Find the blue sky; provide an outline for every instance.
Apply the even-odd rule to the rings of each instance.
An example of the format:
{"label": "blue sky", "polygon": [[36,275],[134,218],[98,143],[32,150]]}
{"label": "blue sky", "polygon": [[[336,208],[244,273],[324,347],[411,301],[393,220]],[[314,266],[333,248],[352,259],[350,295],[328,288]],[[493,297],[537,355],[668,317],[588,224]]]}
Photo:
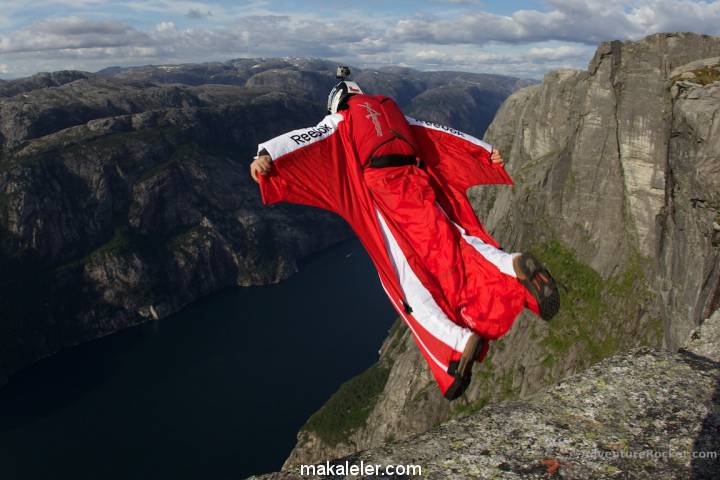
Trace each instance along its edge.
{"label": "blue sky", "polygon": [[403,65],[425,70],[461,70],[540,78],[548,70],[560,68],[585,68],[599,42],[612,39],[631,40],[662,31],[691,31],[714,35],[720,34],[720,1],[684,0],[572,0],[512,1],[464,0],[388,1],[366,0],[358,2],[317,1],[137,0],[0,0],[0,78],[13,78],[50,70],[75,69],[94,71],[113,65],[136,65],[227,60],[231,58],[265,56],[320,57],[359,66]]}

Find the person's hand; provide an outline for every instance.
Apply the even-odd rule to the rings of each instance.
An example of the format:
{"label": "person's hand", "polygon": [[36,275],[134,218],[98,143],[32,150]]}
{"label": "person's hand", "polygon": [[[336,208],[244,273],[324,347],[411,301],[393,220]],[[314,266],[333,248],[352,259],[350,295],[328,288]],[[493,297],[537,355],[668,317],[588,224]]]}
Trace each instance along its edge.
{"label": "person's hand", "polygon": [[503,158],[501,154],[498,150],[494,149],[493,149],[491,153],[491,155],[490,159],[493,164],[503,164],[504,162]]}
{"label": "person's hand", "polygon": [[269,173],[272,166],[272,161],[270,155],[260,155],[250,164],[250,172],[252,177],[254,181],[259,182],[258,174],[265,175]]}

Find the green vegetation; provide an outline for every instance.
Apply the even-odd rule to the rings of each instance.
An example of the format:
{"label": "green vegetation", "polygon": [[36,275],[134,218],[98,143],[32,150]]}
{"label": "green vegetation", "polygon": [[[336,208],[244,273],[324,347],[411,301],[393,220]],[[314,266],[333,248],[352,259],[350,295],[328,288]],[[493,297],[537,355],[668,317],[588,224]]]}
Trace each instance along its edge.
{"label": "green vegetation", "polygon": [[[720,65],[713,65],[711,66],[705,66],[673,77],[672,84],[677,82],[683,80],[701,85],[707,85],[715,82],[720,81]],[[692,74],[691,78],[683,78],[688,73]]]}
{"label": "green vegetation", "polygon": [[545,244],[532,247],[531,251],[546,264],[554,276],[562,285],[567,286],[567,291],[561,291],[561,303],[560,314],[551,322],[550,334],[541,342],[555,354],[564,355],[572,345],[579,341],[589,342],[590,337],[588,330],[590,325],[596,322],[605,307],[601,294],[603,283],[602,277],[591,268],[578,261],[574,253],[557,242],[553,241]]}
{"label": "green vegetation", "polygon": [[495,378],[496,373],[492,358],[495,353],[499,351],[497,344],[504,345],[503,338],[492,343],[489,351],[486,357],[480,365],[476,365],[473,370],[473,383],[480,384],[483,390],[478,399],[467,404],[461,404],[459,400],[451,404],[451,417],[457,418],[469,415],[478,411],[488,404],[497,401],[506,399],[506,397],[498,398],[498,384]]}
{"label": "green vegetation", "polygon": [[[598,272],[578,260],[574,252],[556,240],[533,246],[530,250],[545,262],[561,286],[561,307],[558,316],[551,322],[548,336],[540,342],[548,348],[548,354],[542,362],[550,368],[566,356],[572,347],[579,347],[588,363],[594,363],[617,352],[624,346],[633,344],[638,338],[627,338],[624,328],[629,319],[637,318],[639,308],[649,300],[651,295],[647,286],[644,271],[646,260],[637,253],[630,256],[623,271],[605,281]],[[656,325],[647,332],[647,343],[655,343]]]}
{"label": "green vegetation", "polygon": [[302,429],[313,432],[326,444],[333,446],[347,439],[348,435],[365,424],[369,415],[376,403],[386,384],[390,371],[387,366],[377,363],[364,372],[341,385],[339,389],[326,403],[322,408],[312,415]]}
{"label": "green vegetation", "polygon": [[132,242],[128,232],[127,227],[123,226],[123,227],[116,228],[114,235],[108,242],[98,247],[87,255],[87,258],[96,255],[101,255],[105,253],[120,253],[129,250]]}
{"label": "green vegetation", "polygon": [[129,232],[127,226],[122,226],[116,228],[113,236],[105,243],[97,247],[83,256],[64,264],[58,266],[52,269],[53,272],[59,272],[85,265],[91,258],[98,255],[116,253],[123,253],[132,249],[133,245],[133,238]]}
{"label": "green vegetation", "polygon": [[720,80],[720,66],[707,66],[702,68],[691,71],[696,77],[690,80],[701,85],[706,85]]}
{"label": "green vegetation", "polygon": [[460,405],[454,408],[452,414],[455,417],[462,417],[470,415],[480,410],[490,403],[490,400],[488,396],[483,396],[473,402],[467,403],[469,404]]}

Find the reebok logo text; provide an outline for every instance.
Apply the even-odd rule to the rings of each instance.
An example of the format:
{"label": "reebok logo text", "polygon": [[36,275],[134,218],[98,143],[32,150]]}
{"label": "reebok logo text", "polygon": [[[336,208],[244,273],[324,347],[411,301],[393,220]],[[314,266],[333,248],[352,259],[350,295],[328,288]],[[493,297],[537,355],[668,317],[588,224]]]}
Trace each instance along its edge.
{"label": "reebok logo text", "polygon": [[439,129],[458,136],[460,137],[464,137],[463,133],[453,128],[433,122],[422,120],[417,120],[419,123]]}
{"label": "reebok logo text", "polygon": [[308,142],[316,138],[320,138],[321,137],[332,130],[331,127],[323,124],[317,127],[311,128],[306,130],[305,133],[293,135],[289,136],[296,144],[300,145]]}

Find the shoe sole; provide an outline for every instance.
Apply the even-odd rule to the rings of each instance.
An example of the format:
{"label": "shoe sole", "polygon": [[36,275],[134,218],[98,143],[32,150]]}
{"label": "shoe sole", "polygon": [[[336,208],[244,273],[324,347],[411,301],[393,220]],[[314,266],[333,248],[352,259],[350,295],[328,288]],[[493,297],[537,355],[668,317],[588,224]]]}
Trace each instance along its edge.
{"label": "shoe sole", "polygon": [[560,303],[559,292],[556,283],[550,273],[534,255],[527,253],[523,253],[518,262],[519,267],[518,280],[527,288],[538,303],[540,317],[547,321],[551,320],[559,311]]}

